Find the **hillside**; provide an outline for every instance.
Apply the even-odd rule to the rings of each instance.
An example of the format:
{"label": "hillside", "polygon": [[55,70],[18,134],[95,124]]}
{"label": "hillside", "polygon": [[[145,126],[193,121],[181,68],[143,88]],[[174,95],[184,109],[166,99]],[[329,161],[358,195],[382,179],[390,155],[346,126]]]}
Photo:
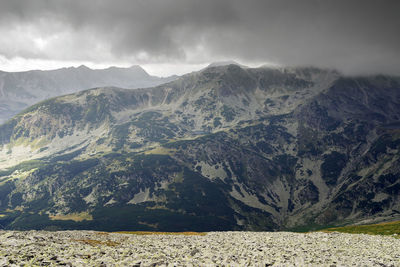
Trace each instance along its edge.
{"label": "hillside", "polygon": [[337,232],[357,234],[383,235],[389,235],[393,236],[397,238],[400,238],[400,221],[395,221],[391,222],[388,222],[376,224],[362,225],[352,225],[341,227],[330,228],[322,230],[322,231],[327,232]]}
{"label": "hillside", "polygon": [[59,96],[80,91],[85,89],[103,86],[114,86],[131,89],[155,86],[174,79],[174,77],[166,78],[161,78],[149,75],[139,66],[133,66],[129,68],[122,68],[112,67],[105,69],[91,69],[85,66],[81,66],[77,68],[73,67],[47,71],[41,71],[37,70],[22,72],[4,72],[0,71],[0,123],[4,122],[31,105],[52,97]]}
{"label": "hillside", "polygon": [[0,127],[0,224],[9,229],[89,229],[114,231],[125,230],[147,230],[180,231],[308,229],[371,219],[382,220],[400,217],[400,152],[400,83],[398,78],[385,76],[357,77],[344,77],[335,71],[313,68],[242,68],[236,65],[210,67],[184,76],[176,80],[153,88],[130,90],[109,87],[92,89],[51,99],[30,107]]}

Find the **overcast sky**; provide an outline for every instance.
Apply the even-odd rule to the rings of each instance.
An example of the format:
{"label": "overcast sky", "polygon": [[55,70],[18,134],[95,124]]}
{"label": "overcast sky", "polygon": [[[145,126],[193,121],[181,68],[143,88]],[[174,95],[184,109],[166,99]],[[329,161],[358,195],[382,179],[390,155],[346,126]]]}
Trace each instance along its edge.
{"label": "overcast sky", "polygon": [[400,0],[291,0],[137,0],[0,0],[0,69],[10,71],[33,69],[49,69],[67,66],[85,64],[91,67],[126,66],[137,64],[141,65],[152,74],[159,75],[179,74],[200,68],[213,61],[232,60],[253,66],[264,63],[286,65],[312,65],[334,68],[349,74],[379,73],[400,74]]}

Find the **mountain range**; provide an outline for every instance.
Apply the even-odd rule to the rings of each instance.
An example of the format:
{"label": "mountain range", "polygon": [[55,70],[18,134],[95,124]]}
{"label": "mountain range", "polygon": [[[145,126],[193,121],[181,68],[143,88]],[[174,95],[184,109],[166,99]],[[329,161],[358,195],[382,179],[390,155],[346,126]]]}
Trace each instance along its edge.
{"label": "mountain range", "polygon": [[77,68],[73,67],[47,71],[36,70],[23,72],[4,72],[0,71],[0,123],[4,122],[31,105],[46,99],[79,91],[90,88],[105,86],[115,86],[130,89],[155,86],[175,79],[175,77],[161,78],[150,75],[139,66],[136,65],[129,68],[122,68],[112,67],[105,69],[91,69],[83,65]]}
{"label": "mountain range", "polygon": [[400,216],[400,78],[382,75],[359,77],[347,77],[334,70],[305,67],[279,68],[247,68],[232,64],[209,67],[151,88],[128,90],[115,87],[99,87],[46,100],[28,108],[0,126],[0,224],[7,229],[89,229],[113,231],[122,230],[199,231],[222,230],[307,230],[334,225],[396,219]]}

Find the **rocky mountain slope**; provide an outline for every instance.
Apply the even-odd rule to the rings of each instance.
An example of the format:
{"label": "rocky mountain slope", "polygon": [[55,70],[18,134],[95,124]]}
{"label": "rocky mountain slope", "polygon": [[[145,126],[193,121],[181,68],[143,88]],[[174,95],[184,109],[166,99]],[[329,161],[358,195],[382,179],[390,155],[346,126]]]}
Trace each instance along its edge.
{"label": "rocky mountain slope", "polygon": [[323,226],[400,217],[400,80],[396,77],[379,76],[363,77],[343,77],[336,71],[311,68],[244,68],[234,65],[211,67],[153,88],[133,90],[113,88],[99,88],[51,99],[30,107],[0,127],[0,224],[7,228],[18,229],[48,229],[151,230],[182,231],[308,229]]}
{"label": "rocky mountain slope", "polygon": [[37,70],[24,72],[0,72],[0,123],[4,122],[31,105],[48,98],[67,94],[80,91],[85,89],[103,86],[114,86],[131,89],[155,86],[174,79],[174,77],[166,78],[159,78],[148,74],[139,66],[133,66],[129,68],[123,68],[111,67],[107,69],[102,69],[94,70],[85,66],[75,67],[46,71],[41,71]]}

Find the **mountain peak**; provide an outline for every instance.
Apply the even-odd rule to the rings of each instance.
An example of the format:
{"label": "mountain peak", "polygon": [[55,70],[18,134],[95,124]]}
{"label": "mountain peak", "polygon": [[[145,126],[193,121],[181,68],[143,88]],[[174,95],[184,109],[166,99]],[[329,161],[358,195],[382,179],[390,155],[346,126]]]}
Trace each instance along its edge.
{"label": "mountain peak", "polygon": [[139,65],[133,65],[129,67],[121,67],[111,66],[106,69],[102,69],[105,71],[112,71],[128,73],[139,74],[143,76],[151,76]]}
{"label": "mountain peak", "polygon": [[128,68],[128,69],[132,71],[140,72],[144,74],[149,75],[145,69],[144,69],[139,65],[133,65]]}
{"label": "mountain peak", "polygon": [[247,67],[243,65],[231,60],[227,61],[220,61],[214,62],[209,64],[206,68],[215,67],[226,66],[231,65],[235,65],[246,68]]}
{"label": "mountain peak", "polygon": [[145,70],[139,65],[132,65],[128,68],[131,69],[136,69]]}
{"label": "mountain peak", "polygon": [[83,65],[81,65],[78,67],[77,68],[77,69],[82,70],[92,70],[90,68],[85,65],[81,64]]}
{"label": "mountain peak", "polygon": [[[51,70],[34,70],[22,72],[1,73],[0,82],[0,124],[20,112],[25,108],[48,98],[72,93],[90,88],[109,86],[113,86],[132,89],[150,87],[174,80],[176,77],[161,78],[149,75],[144,69],[136,65],[127,68],[113,67],[105,69],[92,69],[84,65],[80,65]],[[18,87],[18,93],[15,92]]]}

